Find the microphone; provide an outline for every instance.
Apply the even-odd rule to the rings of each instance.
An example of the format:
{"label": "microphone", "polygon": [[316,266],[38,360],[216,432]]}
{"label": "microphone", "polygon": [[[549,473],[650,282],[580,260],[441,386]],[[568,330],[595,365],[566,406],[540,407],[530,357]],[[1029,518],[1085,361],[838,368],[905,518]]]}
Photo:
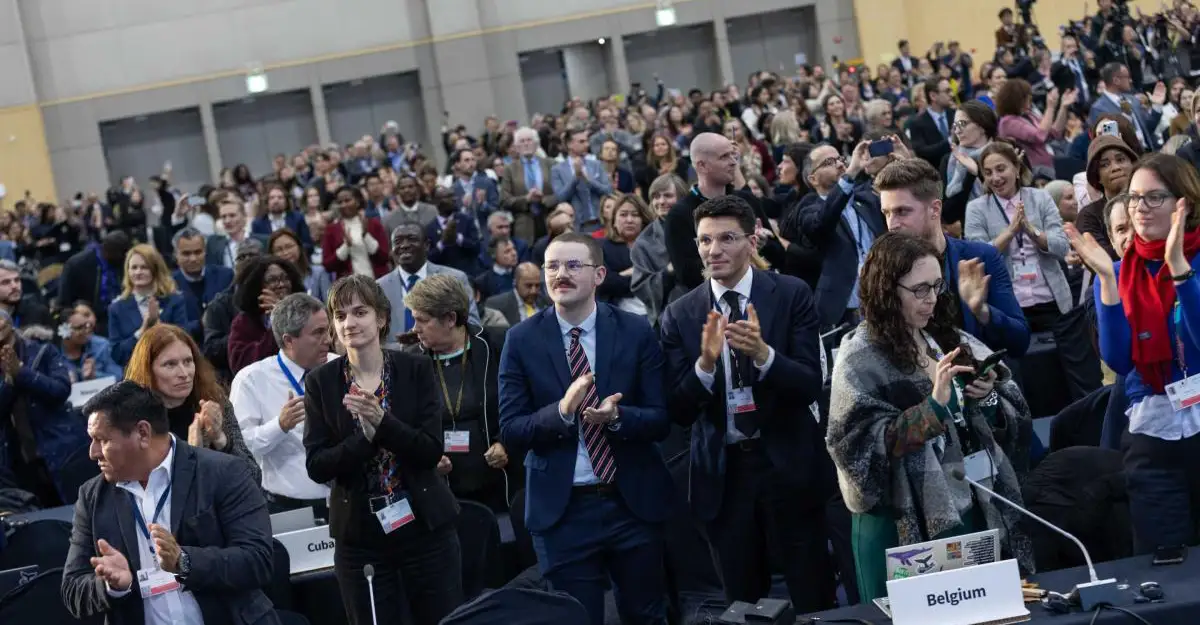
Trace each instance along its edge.
{"label": "microphone", "polygon": [[373,587],[374,568],[372,564],[366,564],[363,569],[363,572],[368,584],[368,585],[372,616],[372,621],[373,625],[378,625]]}
{"label": "microphone", "polygon": [[1087,565],[1090,582],[1076,585],[1071,594],[1077,595],[1081,606],[1085,612],[1089,612],[1099,605],[1119,605],[1121,598],[1115,578],[1099,580],[1089,552],[1078,538],[1018,504],[1000,495],[991,489],[966,476],[962,469],[954,468],[950,474],[952,478],[965,482],[1001,501],[1017,511],[1072,541],[1082,551]]}

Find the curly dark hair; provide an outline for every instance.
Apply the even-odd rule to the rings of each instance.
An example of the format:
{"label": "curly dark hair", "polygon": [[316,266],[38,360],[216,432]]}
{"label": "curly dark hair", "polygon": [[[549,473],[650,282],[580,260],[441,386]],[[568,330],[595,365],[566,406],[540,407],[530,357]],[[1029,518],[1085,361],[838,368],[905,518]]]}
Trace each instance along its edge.
{"label": "curly dark hair", "polygon": [[[891,363],[906,374],[912,374],[919,368],[922,354],[914,343],[911,330],[904,320],[898,285],[901,279],[910,272],[917,261],[927,257],[938,258],[937,251],[929,242],[911,235],[897,232],[888,232],[875,240],[864,262],[859,284],[861,304],[860,311],[875,343],[887,356]],[[969,346],[962,342],[954,325],[956,301],[950,293],[944,292],[938,296],[933,316],[925,328],[945,354],[958,347],[962,348],[955,362],[970,366],[974,361]],[[926,356],[933,359],[933,353],[926,352]]]}
{"label": "curly dark hair", "polygon": [[253,259],[253,265],[246,267],[244,281],[236,288],[235,297],[235,303],[240,311],[252,316],[261,315],[261,309],[258,298],[266,288],[265,279],[268,269],[272,266],[278,266],[285,271],[291,284],[289,293],[302,293],[306,290],[304,285],[303,278],[295,265],[277,256],[263,256]]}

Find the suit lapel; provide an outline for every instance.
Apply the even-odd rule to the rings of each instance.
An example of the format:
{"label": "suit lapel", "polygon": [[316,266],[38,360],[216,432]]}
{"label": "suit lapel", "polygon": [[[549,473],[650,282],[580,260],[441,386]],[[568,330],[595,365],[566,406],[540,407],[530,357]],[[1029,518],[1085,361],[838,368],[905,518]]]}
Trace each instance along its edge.
{"label": "suit lapel", "polygon": [[764,340],[770,343],[771,331],[774,327],[776,312],[776,308],[774,298],[775,282],[767,273],[752,269],[754,273],[751,288],[750,303],[754,304],[760,327],[760,333]]}
{"label": "suit lapel", "polygon": [[516,160],[517,177],[513,182],[518,195],[524,195],[531,191],[526,183],[527,176],[526,165],[524,157],[518,157]]}
{"label": "suit lapel", "polygon": [[132,500],[128,492],[118,487],[112,485],[107,487],[113,495],[113,504],[112,509],[123,544],[123,548],[113,545],[127,557],[131,571],[135,572],[140,570],[140,549],[137,537],[136,523],[132,511]]}
{"label": "suit lapel", "polygon": [[[172,534],[178,536],[185,506],[190,499],[195,473],[196,455],[194,450],[184,442],[177,440],[172,474],[170,528]],[[226,415],[227,419],[232,415]]]}
{"label": "suit lapel", "polygon": [[596,336],[596,348],[595,379],[597,383],[597,391],[598,399],[602,400],[606,395],[613,361],[613,352],[617,334],[615,316],[611,308],[602,303],[597,303],[598,310],[595,328]]}
{"label": "suit lapel", "polygon": [[563,346],[562,333],[555,313],[551,308],[542,312],[540,322],[543,338],[542,342],[563,390],[567,389],[571,382],[571,378],[566,357],[566,352]]}

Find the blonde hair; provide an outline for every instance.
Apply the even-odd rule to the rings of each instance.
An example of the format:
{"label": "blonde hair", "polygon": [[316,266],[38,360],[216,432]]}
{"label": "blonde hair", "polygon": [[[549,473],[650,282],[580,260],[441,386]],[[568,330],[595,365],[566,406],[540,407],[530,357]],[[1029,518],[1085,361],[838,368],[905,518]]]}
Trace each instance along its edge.
{"label": "blonde hair", "polygon": [[131,248],[127,254],[124,263],[124,274],[121,297],[129,297],[133,292],[133,286],[129,271],[129,266],[134,256],[140,256],[147,265],[151,273],[155,297],[163,297],[177,292],[177,287],[163,258],[155,248],[148,244],[138,244]]}
{"label": "blonde hair", "polygon": [[794,112],[790,110],[782,110],[775,115],[771,122],[770,127],[771,142],[776,145],[785,145],[797,142],[800,138],[800,128]]}

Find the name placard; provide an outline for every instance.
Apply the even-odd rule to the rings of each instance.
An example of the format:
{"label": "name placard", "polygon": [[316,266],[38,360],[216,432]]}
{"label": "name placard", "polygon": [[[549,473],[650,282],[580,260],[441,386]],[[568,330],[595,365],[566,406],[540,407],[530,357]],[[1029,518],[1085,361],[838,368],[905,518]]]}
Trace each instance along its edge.
{"label": "name placard", "polygon": [[334,563],[334,553],[335,541],[330,537],[328,524],[274,535],[288,551],[290,559],[290,575],[320,569],[332,567]]}
{"label": "name placard", "polygon": [[887,582],[888,596],[894,625],[972,625],[984,623],[1015,623],[1030,619],[1030,612],[1025,608],[1018,566],[1015,560],[1011,559]]}
{"label": "name placard", "polygon": [[72,383],[68,401],[70,405],[76,408],[82,408],[91,397],[106,388],[112,385],[116,382],[116,378],[112,376],[108,376],[85,381]]}

